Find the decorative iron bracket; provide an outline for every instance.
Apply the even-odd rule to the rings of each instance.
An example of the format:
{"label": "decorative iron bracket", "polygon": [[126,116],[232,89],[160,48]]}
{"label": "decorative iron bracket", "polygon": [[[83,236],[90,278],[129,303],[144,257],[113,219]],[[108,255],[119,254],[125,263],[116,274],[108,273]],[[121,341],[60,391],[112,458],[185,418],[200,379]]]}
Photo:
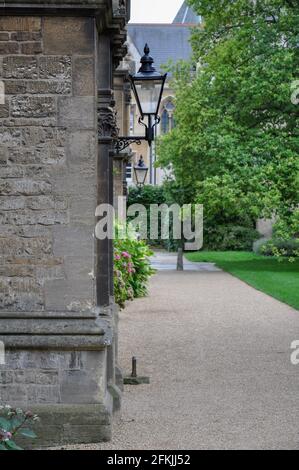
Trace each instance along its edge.
{"label": "decorative iron bracket", "polygon": [[116,153],[119,153],[128,147],[132,144],[141,145],[142,141],[147,139],[145,137],[133,136],[129,137],[118,137],[117,141],[115,143],[115,149]]}
{"label": "decorative iron bracket", "polygon": [[149,118],[149,125],[147,125],[143,122],[142,118],[139,118],[138,122],[145,127],[145,136],[138,136],[118,137],[115,140],[115,152],[118,153],[122,151],[132,144],[141,145],[142,141],[147,141],[150,147],[155,137],[154,133],[154,129],[160,121],[160,118],[158,117],[155,118],[154,124],[152,124],[151,116]]}

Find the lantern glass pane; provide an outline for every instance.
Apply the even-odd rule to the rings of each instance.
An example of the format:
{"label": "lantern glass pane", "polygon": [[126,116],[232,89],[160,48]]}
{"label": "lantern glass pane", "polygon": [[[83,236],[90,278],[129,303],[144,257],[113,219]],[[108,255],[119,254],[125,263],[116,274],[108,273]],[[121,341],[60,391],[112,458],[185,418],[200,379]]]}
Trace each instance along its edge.
{"label": "lantern glass pane", "polygon": [[135,167],[135,171],[136,181],[138,185],[141,185],[145,183],[146,175],[147,177],[148,168],[146,167]]}
{"label": "lantern glass pane", "polygon": [[143,114],[156,114],[158,110],[159,102],[162,86],[162,79],[158,80],[141,80],[135,82],[136,91],[139,98],[140,104]]}

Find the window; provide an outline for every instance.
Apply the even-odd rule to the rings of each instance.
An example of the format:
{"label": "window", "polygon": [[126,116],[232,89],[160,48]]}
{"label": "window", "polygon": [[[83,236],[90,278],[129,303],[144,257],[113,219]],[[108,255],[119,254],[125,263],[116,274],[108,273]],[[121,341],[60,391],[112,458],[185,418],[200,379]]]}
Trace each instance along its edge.
{"label": "window", "polygon": [[169,132],[169,117],[168,113],[166,109],[164,109],[161,116],[161,129],[163,134],[165,134]]}
{"label": "window", "polygon": [[133,133],[134,133],[135,125],[135,120],[136,106],[134,105],[133,104],[130,108],[130,132]]}
{"label": "window", "polygon": [[161,134],[165,134],[169,132],[173,129],[175,124],[174,119],[174,113],[175,107],[171,99],[168,99],[164,102],[161,114]]}
{"label": "window", "polygon": [[126,167],[126,180],[129,181],[127,182],[132,181],[132,163],[128,163]]}

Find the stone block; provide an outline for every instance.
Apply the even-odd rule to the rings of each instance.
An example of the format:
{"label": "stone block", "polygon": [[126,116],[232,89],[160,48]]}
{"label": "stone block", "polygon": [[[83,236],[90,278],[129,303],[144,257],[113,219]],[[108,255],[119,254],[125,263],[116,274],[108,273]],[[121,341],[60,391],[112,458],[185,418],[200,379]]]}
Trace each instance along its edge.
{"label": "stone block", "polygon": [[27,401],[28,405],[34,404],[35,405],[46,403],[44,404],[59,403],[60,401],[60,390],[59,386],[55,385],[47,385],[49,386],[33,384],[35,385],[29,385],[27,389]]}
{"label": "stone block", "polygon": [[66,97],[58,97],[58,125],[75,129],[94,129],[95,125],[95,107],[96,105],[94,97],[76,97],[72,98]]}
{"label": "stone block", "polygon": [[65,225],[63,224],[68,224],[69,218],[67,211],[44,210],[42,211],[26,211],[10,212],[6,212],[0,216],[0,220],[5,224],[9,224],[17,226],[22,225],[35,225],[39,224],[47,226],[58,224]]}
{"label": "stone block", "polygon": [[54,404],[52,405],[40,404],[31,406],[32,412],[38,414],[40,421],[33,427],[38,437],[29,444],[27,439],[20,443],[25,449],[32,448],[46,448],[68,444],[91,443],[111,440],[111,411],[103,404],[87,404],[82,405],[76,404],[72,405]]}
{"label": "stone block", "polygon": [[14,146],[18,146],[21,144],[22,134],[23,131],[21,129],[13,128],[1,128],[0,126],[0,144],[2,145],[6,144],[10,146],[10,147]]}
{"label": "stone block", "polygon": [[16,57],[4,57],[3,60],[2,71],[3,69],[3,79],[8,78],[25,79],[23,78],[32,79],[38,79],[38,66],[36,57],[28,56],[18,56]]}
{"label": "stone block", "polygon": [[63,370],[81,370],[83,367],[82,357],[83,353],[82,351],[74,351],[70,352],[67,352],[59,357],[59,368]]}
{"label": "stone block", "polygon": [[78,370],[68,371],[61,371],[61,398],[62,402],[67,404],[100,403],[104,401],[106,391],[104,388],[103,378],[102,380],[101,376],[104,372],[101,367],[101,363],[99,359],[98,368],[93,371]]}
{"label": "stone block", "polygon": [[30,42],[22,43],[21,46],[21,54],[29,55],[40,54],[43,52],[42,43],[40,42],[34,41],[36,42]]}
{"label": "stone block", "polygon": [[[21,141],[23,145],[28,147],[31,146],[38,146],[41,144],[45,144],[52,143],[58,147],[62,147],[65,145],[66,137],[66,133],[64,129],[59,129],[36,127],[28,127],[21,130]],[[1,127],[0,129],[0,137],[1,135]],[[9,139],[9,143],[12,141]]]}
{"label": "stone block", "polygon": [[38,311],[44,309],[44,302],[42,292],[38,293],[28,292],[17,292],[10,289],[9,292],[4,291],[4,295],[3,298],[0,298],[0,308],[10,311],[14,312],[19,311]]}
{"label": "stone block", "polygon": [[13,383],[14,379],[14,375],[13,371],[5,370],[0,370],[0,386],[3,385],[9,384]]}
{"label": "stone block", "polygon": [[70,280],[66,279],[62,280],[53,280],[45,282],[45,295],[46,309],[52,311],[61,311],[84,312],[89,310],[94,307],[93,299],[94,297],[94,286],[91,279],[85,278],[87,279],[79,280],[74,279]]}
{"label": "stone block", "polygon": [[75,96],[95,96],[95,66],[93,58],[79,57],[74,58],[73,75],[73,91]]}
{"label": "stone block", "polygon": [[0,104],[0,118],[7,118],[9,115],[9,104],[7,103],[3,104]]}
{"label": "stone block", "polygon": [[33,372],[33,376],[31,382],[32,384],[45,385],[58,385],[59,381],[59,374],[58,370],[34,370]]}
{"label": "stone block", "polygon": [[9,33],[5,32],[0,32],[0,41],[8,41],[9,39]]}
{"label": "stone block", "polygon": [[37,17],[21,16],[0,16],[0,31],[20,31],[24,32],[29,31],[27,32],[39,31],[41,28],[41,18]]}
{"label": "stone block", "polygon": [[56,114],[54,112],[53,117],[46,118],[48,117],[32,117],[34,118],[26,117],[12,117],[8,119],[3,119],[1,124],[4,126],[9,127],[27,127],[31,126],[50,127],[55,127],[57,124]]}
{"label": "stone block", "polygon": [[25,207],[25,198],[23,197],[0,196],[0,210],[6,210],[4,211],[11,210],[17,210],[24,209]]}
{"label": "stone block", "polygon": [[6,95],[17,94],[25,94],[27,90],[27,82],[26,82],[22,80],[5,80],[5,91]]}
{"label": "stone block", "polygon": [[95,167],[97,159],[97,144],[94,131],[86,131],[78,130],[80,131],[70,132],[68,136],[67,149],[68,160],[69,164],[72,168],[75,173],[78,171],[78,166],[85,166],[92,167],[95,175]]}
{"label": "stone block", "polygon": [[8,149],[0,144],[0,166],[5,165],[7,164],[8,156]]}
{"label": "stone block", "polygon": [[[35,210],[41,210],[54,209],[55,207],[54,197],[52,196],[31,196],[26,198],[26,206],[28,209]],[[0,199],[0,205],[1,203],[1,197]]]}
{"label": "stone block", "polygon": [[71,57],[67,56],[45,56],[40,58],[39,62],[40,78],[44,79],[48,79],[65,80],[70,79],[72,74],[72,66]]}
{"label": "stone block", "polygon": [[5,368],[10,369],[15,371],[22,370],[27,371],[28,369],[41,370],[55,370],[59,369],[59,363],[61,352],[57,351],[56,352],[46,351],[17,351],[7,350],[5,360],[6,358],[6,363]]}
{"label": "stone block", "polygon": [[48,17],[44,19],[44,29],[43,38],[45,54],[53,55],[66,54],[76,54],[81,55],[92,54],[94,51],[94,22],[92,18]]}
{"label": "stone block", "polygon": [[51,97],[20,96],[14,96],[11,100],[11,114],[13,117],[38,118],[48,117],[55,116],[56,110],[56,106],[55,99]]}
{"label": "stone block", "polygon": [[0,266],[0,276],[17,277],[34,277],[37,275],[37,271],[34,267],[30,266],[20,266],[10,265],[6,263],[4,265],[3,262]]}
{"label": "stone block", "polygon": [[64,149],[51,145],[44,144],[36,148],[25,149],[21,147],[19,148],[12,148],[9,153],[8,162],[15,164],[36,164],[50,165],[57,164],[65,162],[65,156]]}
{"label": "stone block", "polygon": [[13,237],[9,238],[1,237],[0,240],[0,255],[29,256],[36,256],[47,255],[51,254],[52,250],[52,244],[51,239],[45,237],[35,238],[31,238]]}
{"label": "stone block", "polygon": [[33,82],[28,82],[26,88],[26,92],[32,94],[50,94],[63,95],[67,95],[71,94],[72,88],[71,81],[31,81]]}
{"label": "stone block", "polygon": [[13,196],[14,195],[43,195],[51,193],[52,187],[50,183],[44,181],[24,180],[11,180],[7,181],[2,179],[0,182],[0,194],[4,196],[7,195]]}
{"label": "stone block", "polygon": [[19,52],[19,43],[15,42],[0,42],[0,54],[3,55],[18,54]]}
{"label": "stone block", "polygon": [[[18,32],[11,33],[11,40],[14,41],[37,41],[41,39],[41,32],[34,32],[20,31],[16,31]],[[0,39],[1,37],[1,33],[0,34]],[[3,34],[8,34],[6,33],[2,33]]]}
{"label": "stone block", "polygon": [[27,393],[26,392],[26,386],[24,385],[19,385],[13,384],[3,385],[2,386],[0,382],[0,403],[3,403],[13,405],[17,404],[19,407],[22,403],[26,402]]}

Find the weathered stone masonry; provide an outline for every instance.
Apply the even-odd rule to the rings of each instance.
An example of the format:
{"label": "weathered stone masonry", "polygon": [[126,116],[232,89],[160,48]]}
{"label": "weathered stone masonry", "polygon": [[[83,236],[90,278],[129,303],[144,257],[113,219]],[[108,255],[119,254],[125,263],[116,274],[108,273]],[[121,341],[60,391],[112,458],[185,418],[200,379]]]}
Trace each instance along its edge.
{"label": "weathered stone masonry", "polygon": [[0,17],[0,29],[8,40],[0,42],[2,61],[0,75],[5,83],[6,105],[2,107],[0,134],[1,155],[0,206],[1,236],[0,240],[1,266],[1,307],[12,311],[25,310],[85,310],[93,301],[94,296],[92,234],[96,201],[96,175],[95,168],[96,120],[95,67],[93,43],[94,31],[94,22],[91,18],[13,17]]}
{"label": "weathered stone masonry", "polygon": [[[112,166],[109,159],[112,147],[113,131],[98,142],[98,106],[109,108],[112,100],[112,74],[124,52],[125,26],[128,15],[124,2],[105,0],[82,0],[46,2],[33,0],[22,2],[5,1],[0,9],[0,78],[5,84],[5,104],[0,106],[0,340],[4,342],[6,350],[6,364],[0,367],[0,402],[21,406],[30,406],[42,416],[39,445],[68,442],[89,442],[110,438],[112,408],[118,407],[120,392],[117,385],[116,320],[111,294],[112,251],[111,244],[95,243],[94,234],[96,205],[101,201],[112,202]],[[31,7],[24,11],[20,5]]]}

